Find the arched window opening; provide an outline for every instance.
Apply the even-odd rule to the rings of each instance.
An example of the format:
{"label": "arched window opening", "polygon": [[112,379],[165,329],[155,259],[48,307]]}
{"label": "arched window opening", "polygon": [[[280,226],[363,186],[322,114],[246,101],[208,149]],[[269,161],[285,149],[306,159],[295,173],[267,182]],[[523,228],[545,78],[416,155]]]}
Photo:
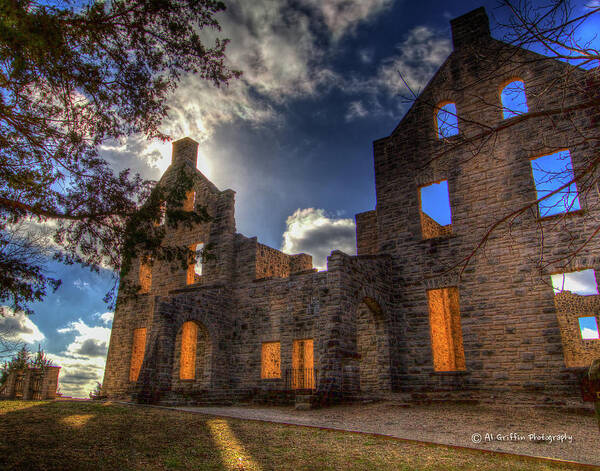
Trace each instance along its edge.
{"label": "arched window opening", "polygon": [[524,82],[521,80],[515,80],[506,85],[501,92],[501,100],[503,112],[503,118],[506,119],[524,114],[528,112],[528,109]]}
{"label": "arched window opening", "polygon": [[198,331],[198,327],[196,323],[192,321],[188,321],[183,324],[182,330],[181,341],[180,368],[180,379],[185,380],[191,380],[195,379],[196,359],[196,348]]}
{"label": "arched window opening", "polygon": [[459,133],[457,112],[455,103],[447,103],[438,108],[436,117],[438,136],[441,139],[450,137]]}
{"label": "arched window opening", "polygon": [[145,351],[146,335],[146,328],[138,328],[133,331],[132,349],[130,367],[130,372],[129,377],[130,381],[137,381],[141,368],[143,361]]}
{"label": "arched window opening", "polygon": [[356,316],[356,345],[358,357],[358,383],[360,391],[367,393],[391,389],[390,379],[389,336],[386,327],[382,308],[376,300],[366,296],[357,307]]}

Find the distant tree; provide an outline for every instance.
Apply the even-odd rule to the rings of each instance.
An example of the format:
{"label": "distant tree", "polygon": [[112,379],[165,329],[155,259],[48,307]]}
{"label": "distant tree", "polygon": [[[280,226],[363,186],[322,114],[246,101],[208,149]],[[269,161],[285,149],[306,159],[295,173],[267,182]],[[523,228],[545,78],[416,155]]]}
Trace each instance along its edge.
{"label": "distant tree", "polygon": [[4,384],[4,383],[12,371],[20,370],[24,370],[28,368],[39,368],[44,369],[50,366],[53,366],[53,362],[48,358],[43,350],[38,345],[38,350],[34,356],[32,354],[29,350],[26,345],[23,345],[17,353],[8,361],[6,361],[0,371],[0,385]]}
{"label": "distant tree", "polygon": [[103,399],[107,396],[103,396],[101,392],[102,386],[101,382],[96,382],[96,386],[95,386],[94,390],[90,391],[89,394],[89,398],[93,400],[98,400]]}
{"label": "distant tree", "polygon": [[207,215],[196,211],[176,212],[193,182],[184,177],[174,189],[154,189],[154,184],[126,171],[116,175],[98,153],[99,144],[138,133],[150,138],[168,139],[158,128],[168,113],[166,102],[184,74],[194,74],[219,86],[240,75],[223,64],[227,40],[218,39],[208,48],[200,37],[202,29],[220,30],[215,14],[225,9],[224,2],[209,0],[153,0],[63,1],[0,0],[0,303],[9,304],[15,311],[26,310],[26,302],[42,299],[48,287],[55,288],[59,281],[46,277],[42,262],[35,256],[20,256],[37,254],[27,235],[15,236],[18,223],[42,223],[51,228],[56,258],[68,264],[79,263],[97,270],[101,266],[127,271],[130,259],[139,255],[139,249],[153,259],[190,258],[185,249],[162,252],[160,242],[165,230],[153,230],[136,215],[142,203],[152,194],[139,216],[159,220],[161,203],[167,201],[169,223],[204,221]]}

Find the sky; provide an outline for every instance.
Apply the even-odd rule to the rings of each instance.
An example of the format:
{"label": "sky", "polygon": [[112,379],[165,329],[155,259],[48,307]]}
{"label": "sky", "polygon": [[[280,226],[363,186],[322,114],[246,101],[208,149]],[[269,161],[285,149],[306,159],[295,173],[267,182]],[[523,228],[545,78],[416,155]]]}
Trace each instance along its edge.
{"label": "sky", "polygon": [[[334,249],[355,254],[354,214],[375,208],[372,141],[389,135],[407,110],[406,91],[398,72],[415,91],[423,88],[451,51],[449,20],[484,5],[490,17],[493,36],[501,40],[503,33],[496,25],[506,19],[506,12],[497,8],[497,1],[465,0],[458,2],[431,0],[412,2],[404,0],[226,0],[228,10],[218,15],[223,37],[231,39],[227,53],[229,66],[242,71],[244,76],[219,90],[195,77],[184,77],[176,93],[169,100],[171,112],[162,129],[175,140],[187,136],[200,142],[198,167],[220,190],[235,189],[237,231],[288,253],[311,253],[315,267],[326,269],[326,257]],[[64,395],[85,397],[102,378],[113,315],[101,299],[114,282],[109,271],[96,274],[76,266],[65,267],[50,261],[47,269],[64,281],[61,287],[41,303],[32,304],[35,315],[0,319],[0,323],[10,322],[35,351],[39,343],[61,367],[60,388]],[[171,161],[171,143],[150,142],[135,136],[123,141],[107,143],[100,151],[117,171],[128,167],[148,178],[158,179]],[[600,26],[596,20],[584,33],[591,38]],[[575,5],[583,12],[583,0]]]}

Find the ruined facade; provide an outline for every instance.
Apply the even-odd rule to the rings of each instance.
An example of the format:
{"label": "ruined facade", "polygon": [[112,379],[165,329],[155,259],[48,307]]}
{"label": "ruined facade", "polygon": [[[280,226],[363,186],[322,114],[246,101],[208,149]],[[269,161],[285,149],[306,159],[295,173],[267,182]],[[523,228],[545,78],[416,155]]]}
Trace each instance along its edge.
{"label": "ruined facade", "polygon": [[[577,328],[577,317],[600,315],[600,296],[580,296],[564,292],[555,297],[548,272],[539,271],[544,252],[558,260],[573,252],[572,237],[581,242],[591,237],[600,204],[598,192],[580,192],[577,211],[567,207],[561,214],[545,217],[538,209],[531,160],[567,148],[576,173],[593,150],[577,136],[597,126],[600,118],[584,110],[544,117],[543,110],[576,107],[598,83],[596,70],[586,71],[507,45],[491,37],[486,12],[481,8],[451,22],[454,50],[389,137],[374,141],[376,209],[356,215],[357,256],[332,251],[325,272],[315,271],[309,254],[287,255],[235,232],[234,190],[220,191],[196,169],[197,143],[188,138],[173,143],[173,162],[160,183],[167,184],[177,166],[186,166],[196,172],[195,201],[206,207],[213,220],[192,229],[179,228],[168,234],[166,243],[194,247],[212,245],[215,259],[176,273],[158,263],[149,268],[141,263],[130,275],[144,287],[137,300],[120,302],[115,313],[103,387],[108,397],[132,397],[146,401],[192,400],[214,402],[267,394],[271,391],[313,391],[317,397],[336,399],[391,392],[510,396],[529,394],[540,400],[577,395],[577,375],[593,356],[600,357],[600,340],[583,340]],[[447,185],[452,223],[440,223],[425,212],[420,190],[441,181]],[[524,83],[528,120],[519,114],[507,117],[500,98],[506,85],[516,81]],[[563,272],[600,268],[598,238],[594,238],[570,259]],[[453,105],[455,131],[443,131],[438,112],[448,104]],[[498,220],[529,204],[531,209],[523,212],[485,238],[488,231]],[[557,79],[581,85],[578,93],[565,94]]]}
{"label": "ruined facade", "polygon": [[0,388],[0,399],[45,400],[51,400],[56,398],[57,392],[59,372],[61,367],[51,366],[47,366],[43,368],[36,368],[30,367],[20,370],[11,370],[4,383]]}

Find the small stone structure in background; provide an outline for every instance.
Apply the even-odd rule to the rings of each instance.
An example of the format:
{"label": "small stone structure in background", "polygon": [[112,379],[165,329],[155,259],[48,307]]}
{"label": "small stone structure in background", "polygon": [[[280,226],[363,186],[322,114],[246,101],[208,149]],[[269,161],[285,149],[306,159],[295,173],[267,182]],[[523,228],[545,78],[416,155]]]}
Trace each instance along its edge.
{"label": "small stone structure in background", "polygon": [[12,370],[0,390],[0,398],[5,399],[44,400],[51,400],[56,398],[57,392],[59,372],[61,367],[55,366],[47,366],[43,368],[35,368],[31,367],[20,370]]}

